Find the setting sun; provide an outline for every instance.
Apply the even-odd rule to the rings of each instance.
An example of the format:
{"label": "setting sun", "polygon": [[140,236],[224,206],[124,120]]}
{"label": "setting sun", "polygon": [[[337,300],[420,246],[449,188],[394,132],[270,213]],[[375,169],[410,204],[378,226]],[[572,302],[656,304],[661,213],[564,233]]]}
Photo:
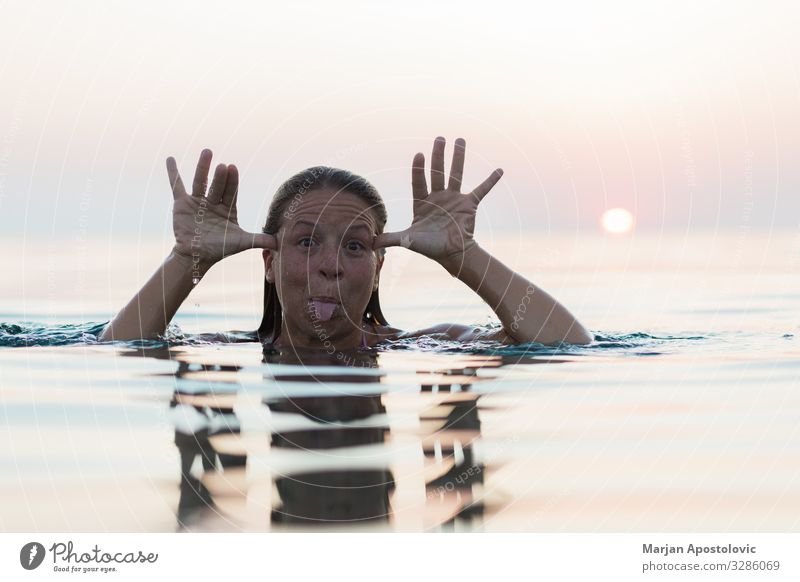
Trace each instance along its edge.
{"label": "setting sun", "polygon": [[632,228],[634,224],[634,218],[631,212],[623,208],[613,208],[604,212],[601,219],[602,225],[605,231],[611,234],[624,234],[629,232]]}

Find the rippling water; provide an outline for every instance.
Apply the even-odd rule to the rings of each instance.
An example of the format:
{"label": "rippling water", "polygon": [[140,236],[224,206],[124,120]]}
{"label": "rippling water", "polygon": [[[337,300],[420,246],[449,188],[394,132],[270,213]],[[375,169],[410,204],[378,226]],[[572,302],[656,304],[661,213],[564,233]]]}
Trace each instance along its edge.
{"label": "rippling water", "polygon": [[[253,328],[258,321],[258,259],[242,256],[215,268],[179,314],[168,341],[97,344],[96,333],[159,263],[159,245],[119,244],[91,257],[75,254],[69,245],[29,244],[9,265],[19,276],[0,282],[0,465],[0,529],[6,531],[214,531],[314,530],[641,531],[800,531],[800,411],[798,341],[800,286],[795,236],[732,233],[614,240],[544,236],[495,245],[497,255],[560,297],[598,337],[593,345],[580,347],[461,345],[425,338],[365,351],[297,354],[266,351],[257,343],[209,344],[197,332]],[[407,329],[444,321],[486,323],[489,310],[436,267],[400,249],[391,249],[382,283],[383,303],[391,323]]]}

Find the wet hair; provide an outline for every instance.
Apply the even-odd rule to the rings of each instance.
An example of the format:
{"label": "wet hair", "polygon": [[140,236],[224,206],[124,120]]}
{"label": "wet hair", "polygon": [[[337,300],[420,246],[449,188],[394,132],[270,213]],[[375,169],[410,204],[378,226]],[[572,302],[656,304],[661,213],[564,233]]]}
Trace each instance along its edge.
{"label": "wet hair", "polygon": [[[304,194],[314,190],[330,188],[355,195],[366,202],[377,221],[378,234],[382,233],[387,220],[387,212],[381,196],[375,187],[367,180],[346,170],[323,166],[315,166],[299,172],[282,184],[274,194],[262,233],[275,235],[282,224],[283,219],[290,217]],[[274,342],[280,332],[282,323],[282,309],[275,284],[267,281],[265,277],[262,321],[256,333],[260,342]],[[371,295],[362,317],[364,322],[383,325],[388,325],[380,306],[378,288]],[[385,249],[379,249],[380,256],[385,256]]]}

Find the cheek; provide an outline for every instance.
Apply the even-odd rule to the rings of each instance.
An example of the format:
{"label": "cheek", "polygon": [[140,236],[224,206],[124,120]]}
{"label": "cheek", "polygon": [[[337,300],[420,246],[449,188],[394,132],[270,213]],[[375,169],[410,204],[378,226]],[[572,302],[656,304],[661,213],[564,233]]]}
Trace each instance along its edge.
{"label": "cheek", "polygon": [[291,253],[284,252],[273,264],[273,271],[275,282],[279,292],[280,299],[283,304],[291,303],[295,299],[299,299],[297,290],[305,287],[307,283],[307,267],[305,258],[294,257]]}
{"label": "cheek", "polygon": [[347,271],[349,287],[355,291],[362,289],[367,296],[371,294],[372,290],[372,284],[374,279],[376,268],[376,261],[370,257],[351,261]]}
{"label": "cheek", "polygon": [[295,264],[286,268],[281,271],[281,287],[289,294],[293,297],[299,296],[297,292],[307,287],[308,281],[308,272],[305,264],[299,266]]}

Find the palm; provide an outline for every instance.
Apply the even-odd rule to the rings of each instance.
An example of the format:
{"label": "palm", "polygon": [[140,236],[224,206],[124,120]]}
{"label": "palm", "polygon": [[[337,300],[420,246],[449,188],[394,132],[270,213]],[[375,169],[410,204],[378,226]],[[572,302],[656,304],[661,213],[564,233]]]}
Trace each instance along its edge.
{"label": "palm", "polygon": [[433,259],[455,252],[465,247],[473,237],[477,204],[468,197],[448,190],[430,193],[424,200],[415,201],[414,215],[411,226],[405,231],[407,247]]}
{"label": "palm", "polygon": [[424,157],[421,153],[415,156],[412,169],[413,217],[411,226],[402,232],[381,234],[377,237],[375,247],[394,246],[403,246],[439,262],[457,260],[473,243],[476,211],[480,202],[502,176],[502,170],[496,170],[480,185],[469,193],[461,193],[461,186],[465,154],[465,143],[463,139],[456,140],[449,181],[445,188],[444,158],[445,138],[437,138],[434,143],[431,165],[431,192],[427,188]]}
{"label": "palm", "polygon": [[238,225],[237,216],[238,171],[234,165],[217,165],[211,185],[206,195],[206,188],[212,153],[205,149],[201,154],[196,170],[191,195],[187,194],[173,158],[168,158],[167,167],[174,198],[173,211],[173,227],[176,243],[174,248],[177,253],[191,257],[196,262],[201,262],[209,266],[230,255],[252,248],[276,248],[274,237],[264,234],[252,234],[245,231]]}

